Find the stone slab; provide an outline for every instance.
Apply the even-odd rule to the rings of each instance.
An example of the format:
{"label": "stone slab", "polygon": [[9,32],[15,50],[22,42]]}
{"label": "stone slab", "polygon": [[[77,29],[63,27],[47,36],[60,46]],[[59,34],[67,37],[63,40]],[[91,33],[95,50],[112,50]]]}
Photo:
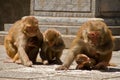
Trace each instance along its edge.
{"label": "stone slab", "polygon": [[81,11],[86,12],[90,12],[91,10],[91,0],[71,0],[73,1],[69,0],[50,0],[52,1],[46,0],[35,0],[34,5],[34,10],[43,11],[49,11],[56,12],[57,11],[62,12],[60,11],[66,12],[70,12],[68,11],[73,12],[83,12]]}

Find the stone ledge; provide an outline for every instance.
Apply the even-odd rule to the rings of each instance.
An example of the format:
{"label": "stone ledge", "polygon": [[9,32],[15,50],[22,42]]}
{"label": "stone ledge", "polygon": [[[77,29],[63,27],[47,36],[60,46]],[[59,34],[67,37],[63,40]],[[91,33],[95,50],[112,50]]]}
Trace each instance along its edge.
{"label": "stone ledge", "polygon": [[79,18],[75,17],[45,17],[35,16],[39,21],[40,25],[58,25],[71,26],[79,26],[85,22],[89,20],[102,20],[103,22],[103,19],[101,18],[83,18],[77,17]]}
{"label": "stone ledge", "polygon": [[[70,48],[71,43],[75,37],[75,35],[62,35],[64,41],[66,46],[66,48]],[[114,50],[120,50],[120,36],[114,36],[115,38],[115,46]],[[0,32],[0,44],[2,44],[3,46],[4,40],[5,35],[9,32]]]}
{"label": "stone ledge", "polygon": [[[80,27],[81,26],[71,26],[57,25],[39,25],[39,27],[42,33],[43,32],[47,29],[50,28],[55,28],[63,34],[66,35],[76,35],[77,32]],[[111,30],[114,36],[115,35],[120,35],[120,31],[119,33],[120,29],[120,26],[108,26]],[[12,25],[13,24],[4,24],[4,27],[5,31],[8,31],[9,29]]]}
{"label": "stone ledge", "polygon": [[[64,41],[66,46],[66,48],[70,48],[71,43],[75,37],[74,35],[62,35]],[[115,40],[115,45],[114,50],[117,51],[115,50],[120,50],[120,36],[114,36]]]}

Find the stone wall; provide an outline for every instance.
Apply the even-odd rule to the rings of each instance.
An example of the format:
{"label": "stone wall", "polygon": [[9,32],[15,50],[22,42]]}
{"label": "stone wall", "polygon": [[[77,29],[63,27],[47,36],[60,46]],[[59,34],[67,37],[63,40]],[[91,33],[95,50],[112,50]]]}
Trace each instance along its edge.
{"label": "stone wall", "polygon": [[69,17],[86,18],[103,18],[108,25],[120,25],[120,0],[113,0],[115,1],[111,0],[31,0],[31,15],[39,16],[52,17]]}
{"label": "stone wall", "polygon": [[95,0],[31,0],[31,13],[32,15],[41,16],[45,16],[60,17],[88,17],[86,18],[90,17],[94,17],[95,9]]}

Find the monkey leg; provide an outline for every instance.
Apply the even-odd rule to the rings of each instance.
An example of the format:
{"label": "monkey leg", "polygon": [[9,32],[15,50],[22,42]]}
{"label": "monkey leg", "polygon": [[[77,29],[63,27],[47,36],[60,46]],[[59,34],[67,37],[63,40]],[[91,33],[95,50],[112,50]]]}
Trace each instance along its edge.
{"label": "monkey leg", "polygon": [[19,58],[18,52],[14,57],[13,60],[13,62],[16,62]]}
{"label": "monkey leg", "polygon": [[100,62],[96,65],[95,65],[94,69],[98,69],[96,70],[102,69],[106,69],[109,64],[108,62]]}
{"label": "monkey leg", "polygon": [[27,51],[26,52],[30,60],[34,63],[36,63],[36,59],[39,51],[39,48],[37,47],[28,47]]}
{"label": "monkey leg", "polygon": [[61,65],[62,64],[62,60],[61,62],[60,58],[62,54],[62,52],[56,52],[55,55],[55,60],[52,62],[55,64]]}
{"label": "monkey leg", "polygon": [[5,62],[13,62],[18,59],[17,56],[19,56],[15,54],[17,54],[17,49],[14,44],[15,43],[12,43],[9,37],[6,37],[4,43],[7,54],[12,60],[13,61],[9,60]]}

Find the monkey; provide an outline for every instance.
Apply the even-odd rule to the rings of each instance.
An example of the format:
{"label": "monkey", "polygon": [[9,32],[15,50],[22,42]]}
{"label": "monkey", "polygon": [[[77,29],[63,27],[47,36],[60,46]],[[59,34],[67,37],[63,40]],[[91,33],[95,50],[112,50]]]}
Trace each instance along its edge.
{"label": "monkey", "polygon": [[41,48],[43,41],[43,36],[39,29],[38,24],[38,20],[33,16],[26,16],[20,19],[21,20],[16,21],[10,29],[4,40],[4,44],[7,54],[12,60],[13,61],[9,61],[8,59],[8,62],[20,63],[24,65],[29,67],[36,62],[36,58],[39,51],[39,48]]}
{"label": "monkey", "polygon": [[97,62],[93,59],[88,57],[87,55],[83,54],[79,54],[75,57],[75,61],[77,64],[76,69],[83,69],[83,70],[85,69],[89,70],[93,69],[96,63]]}
{"label": "monkey", "polygon": [[70,66],[74,60],[77,55],[82,53],[83,54],[87,55],[90,58],[94,59],[96,63],[96,66],[95,64],[94,69],[98,69],[97,70],[108,68],[106,67],[108,66],[112,56],[112,52],[114,47],[114,37],[112,35],[111,31],[108,27],[104,21],[96,20],[92,20],[88,21],[82,24],[78,31],[78,32],[74,40],[73,41],[69,50],[69,54],[66,57],[66,59],[62,65],[56,68],[56,70],[65,70],[69,69]]}
{"label": "monkey", "polygon": [[53,28],[49,28],[51,29],[47,29],[43,34],[44,40],[43,39],[43,44],[40,52],[40,56],[42,59],[42,61],[44,65],[51,64],[62,64],[62,60],[61,62],[60,58],[65,47],[65,44],[62,38],[61,33],[57,30]]}

